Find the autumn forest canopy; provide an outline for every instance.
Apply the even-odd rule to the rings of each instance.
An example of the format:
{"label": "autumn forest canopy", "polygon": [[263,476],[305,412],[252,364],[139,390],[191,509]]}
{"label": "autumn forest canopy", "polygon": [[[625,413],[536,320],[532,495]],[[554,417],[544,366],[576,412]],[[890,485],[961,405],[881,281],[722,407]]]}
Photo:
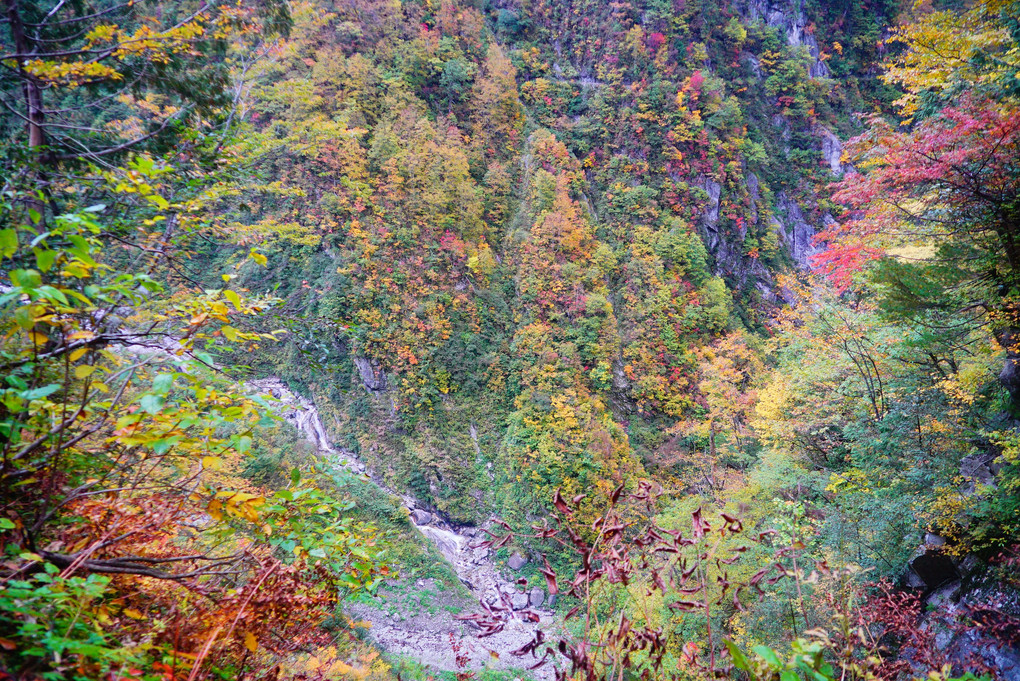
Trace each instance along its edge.
{"label": "autumn forest canopy", "polygon": [[1002,0],[0,0],[0,679],[202,680],[206,679],[831,681],[1020,680],[1020,1]]}

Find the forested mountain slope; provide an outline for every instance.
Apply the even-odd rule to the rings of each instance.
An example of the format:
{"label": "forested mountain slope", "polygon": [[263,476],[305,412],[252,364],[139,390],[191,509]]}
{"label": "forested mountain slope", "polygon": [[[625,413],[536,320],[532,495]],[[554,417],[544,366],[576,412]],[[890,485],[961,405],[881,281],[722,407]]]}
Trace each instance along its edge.
{"label": "forested mountain slope", "polygon": [[[1020,263],[1020,13],[1014,1],[909,4],[887,0],[574,0],[341,0],[135,3],[7,1],[2,25],[3,189],[0,231],[3,331],[2,466],[0,640],[6,671],[23,678],[360,678],[439,674],[386,653],[383,622],[419,616],[435,586],[464,633],[535,632],[519,653],[573,678],[903,678],[935,674],[1018,678],[1020,614],[1016,577],[1020,483],[1017,274]],[[506,564],[521,593],[477,608],[452,594],[486,597],[459,569],[465,537],[486,580]],[[311,444],[277,416],[295,404]],[[451,635],[452,658],[470,658]]]}
{"label": "forested mountain slope", "polygon": [[287,235],[266,245],[282,256],[270,270],[291,307],[311,321],[286,342],[315,361],[288,363],[295,378],[324,366],[338,373],[330,382],[310,381],[343,412],[347,445],[461,520],[506,498],[478,506],[470,496],[491,492],[491,475],[539,501],[563,483],[585,489],[600,479],[609,487],[663,461],[662,447],[687,436],[706,407],[698,349],[738,325],[760,332],[783,300],[774,273],[800,265],[818,248],[810,238],[830,217],[816,191],[841,171],[836,130],[849,130],[855,109],[881,105],[875,80],[867,77],[885,9],[849,13],[863,34],[849,47],[822,54],[802,7],[686,7],[682,11],[602,4],[477,8],[343,4],[333,8],[309,7],[281,57],[253,87],[251,153],[258,158],[235,217],[258,234],[282,224]]}

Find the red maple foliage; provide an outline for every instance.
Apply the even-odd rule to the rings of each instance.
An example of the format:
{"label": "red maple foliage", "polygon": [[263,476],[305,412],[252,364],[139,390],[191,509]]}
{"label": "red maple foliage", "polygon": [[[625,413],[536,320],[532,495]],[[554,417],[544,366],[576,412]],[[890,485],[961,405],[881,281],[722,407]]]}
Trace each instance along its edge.
{"label": "red maple foliage", "polygon": [[860,172],[849,172],[835,187],[834,199],[849,209],[843,218],[815,236],[828,247],[812,261],[840,290],[849,287],[853,273],[861,270],[867,262],[884,255],[888,247],[960,240],[981,251],[999,251],[1003,259],[992,276],[1005,283],[1014,278],[1020,264],[1020,213],[1016,197],[1020,194],[1020,173],[1016,172],[1020,151],[1020,117],[1014,109],[991,100],[966,97],[956,106],[947,107],[903,132],[879,116],[872,117],[868,131],[848,142],[847,153]]}

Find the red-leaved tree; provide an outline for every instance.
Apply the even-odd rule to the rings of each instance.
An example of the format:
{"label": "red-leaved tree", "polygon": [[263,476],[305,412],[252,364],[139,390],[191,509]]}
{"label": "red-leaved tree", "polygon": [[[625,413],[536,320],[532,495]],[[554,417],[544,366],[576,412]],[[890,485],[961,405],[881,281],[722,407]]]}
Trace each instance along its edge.
{"label": "red-leaved tree", "polygon": [[869,261],[890,256],[889,248],[913,247],[905,259],[903,249],[895,253],[907,261],[953,273],[941,282],[944,289],[952,288],[953,296],[936,301],[929,292],[914,292],[917,309],[951,305],[985,313],[1008,354],[1000,378],[1016,404],[1020,404],[1020,109],[1009,99],[1000,102],[965,95],[956,106],[949,106],[907,130],[898,130],[881,117],[872,117],[868,131],[848,143],[847,152],[859,172],[850,173],[835,186],[835,200],[849,208],[843,220],[830,226],[816,237],[829,245],[813,262],[840,290],[851,286],[853,273],[860,271]]}

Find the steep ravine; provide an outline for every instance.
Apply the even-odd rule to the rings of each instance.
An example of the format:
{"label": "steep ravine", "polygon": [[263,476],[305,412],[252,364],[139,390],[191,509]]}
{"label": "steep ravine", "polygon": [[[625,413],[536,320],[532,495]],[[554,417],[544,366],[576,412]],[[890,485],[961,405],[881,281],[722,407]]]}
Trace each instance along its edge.
{"label": "steep ravine", "polygon": [[[537,589],[530,593],[519,592],[511,580],[506,579],[492,561],[489,549],[476,547],[486,536],[480,528],[452,526],[436,514],[423,508],[414,497],[387,489],[352,453],[334,448],[314,403],[294,393],[279,379],[270,378],[248,382],[248,388],[276,399],[278,414],[298,430],[323,460],[368,478],[385,492],[400,499],[423,542],[430,542],[449,563],[469,595],[454,593],[431,580],[422,580],[406,585],[434,597],[434,607],[409,607],[398,598],[399,582],[383,590],[373,603],[353,603],[348,606],[349,614],[356,619],[370,623],[369,638],[388,653],[406,656],[436,669],[452,671],[457,669],[452,641],[456,641],[460,655],[467,657],[467,669],[478,670],[485,668],[510,669],[528,667],[530,658],[517,658],[510,653],[533,639],[537,627],[548,629],[554,622],[553,611],[542,608],[545,593]],[[454,618],[454,610],[464,614],[480,610],[479,603],[483,600],[490,604],[501,602],[513,605],[514,615],[502,632],[479,640],[475,625]],[[531,623],[519,614],[525,608],[540,616],[539,623]],[[531,673],[538,679],[552,678],[552,668],[543,668]]]}

